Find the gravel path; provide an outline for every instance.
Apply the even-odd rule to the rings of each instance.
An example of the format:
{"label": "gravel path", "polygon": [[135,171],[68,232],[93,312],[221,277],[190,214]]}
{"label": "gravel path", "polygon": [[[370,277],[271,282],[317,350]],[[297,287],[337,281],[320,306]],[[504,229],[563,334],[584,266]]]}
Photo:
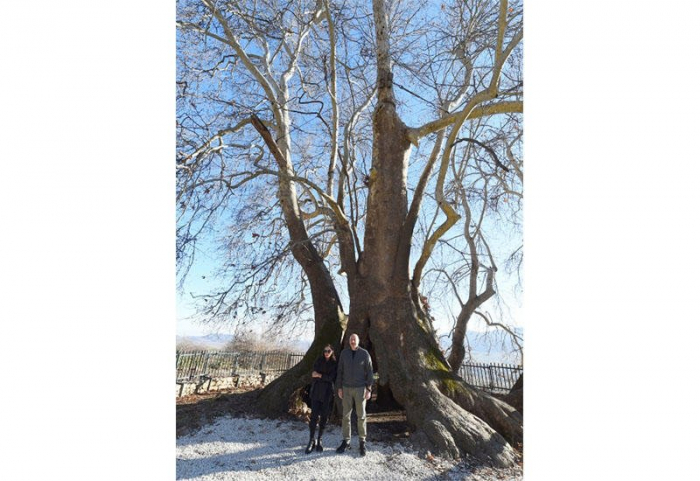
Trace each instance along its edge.
{"label": "gravel path", "polygon": [[283,421],[224,417],[192,434],[177,439],[177,479],[216,480],[341,480],[370,479],[374,481],[385,480],[425,480],[429,479],[482,481],[489,480],[522,480],[522,468],[508,469],[472,468],[463,462],[457,463],[430,456],[422,456],[403,442],[388,444],[371,441],[371,433],[367,444],[368,450],[366,457],[359,457],[356,436],[351,443],[352,449],[341,455],[334,451],[341,441],[340,426],[329,426],[324,437],[324,452],[305,455],[304,450],[308,437],[308,426],[300,421]]}

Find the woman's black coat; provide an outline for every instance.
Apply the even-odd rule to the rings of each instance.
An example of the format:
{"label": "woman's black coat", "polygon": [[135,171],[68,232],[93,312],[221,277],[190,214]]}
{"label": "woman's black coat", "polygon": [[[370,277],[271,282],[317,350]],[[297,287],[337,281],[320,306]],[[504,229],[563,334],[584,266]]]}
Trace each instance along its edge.
{"label": "woman's black coat", "polygon": [[337,371],[337,362],[330,357],[327,361],[322,354],[314,363],[313,370],[321,374],[322,378],[312,378],[311,401],[320,401],[324,403],[330,403],[334,394],[334,383]]}

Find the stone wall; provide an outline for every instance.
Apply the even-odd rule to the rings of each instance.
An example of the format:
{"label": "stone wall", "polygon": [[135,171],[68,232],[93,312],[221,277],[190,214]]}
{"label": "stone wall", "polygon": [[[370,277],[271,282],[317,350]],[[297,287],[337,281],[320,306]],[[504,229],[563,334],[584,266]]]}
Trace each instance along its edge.
{"label": "stone wall", "polygon": [[212,378],[211,381],[207,380],[197,381],[187,381],[181,384],[176,384],[176,396],[184,396],[197,393],[217,391],[239,387],[263,387],[282,373],[258,373],[246,373],[231,377]]}

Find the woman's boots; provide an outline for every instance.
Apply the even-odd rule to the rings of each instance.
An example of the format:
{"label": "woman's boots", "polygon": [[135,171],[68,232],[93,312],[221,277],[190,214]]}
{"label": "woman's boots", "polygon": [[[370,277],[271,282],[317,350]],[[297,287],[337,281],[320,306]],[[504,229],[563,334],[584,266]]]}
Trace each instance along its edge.
{"label": "woman's boots", "polygon": [[317,441],[316,446],[316,451],[321,452],[323,452],[322,440],[322,436],[324,431],[324,427],[320,427]]}
{"label": "woman's boots", "polygon": [[306,454],[310,454],[315,448],[316,444],[314,439],[315,429],[316,428],[315,424],[310,422],[309,426],[310,434],[309,441],[307,447],[305,451]]}
{"label": "woman's boots", "polygon": [[319,452],[323,452],[322,439],[323,434],[324,430],[324,427],[320,427],[318,435],[318,440],[315,442],[314,437],[315,429],[310,428],[310,436],[308,444],[305,451],[306,454],[310,454],[314,449]]}
{"label": "woman's boots", "polygon": [[310,454],[314,449],[316,446],[315,440],[314,439],[312,434],[309,442],[305,451],[306,454]]}
{"label": "woman's boots", "polygon": [[306,454],[310,454],[314,449],[318,452],[323,452],[322,438],[325,428],[326,422],[323,417],[319,426],[318,436],[318,440],[314,442],[314,436],[316,428],[315,423],[312,422],[316,420],[314,419],[311,420],[309,425],[310,435],[309,441],[305,451]]}

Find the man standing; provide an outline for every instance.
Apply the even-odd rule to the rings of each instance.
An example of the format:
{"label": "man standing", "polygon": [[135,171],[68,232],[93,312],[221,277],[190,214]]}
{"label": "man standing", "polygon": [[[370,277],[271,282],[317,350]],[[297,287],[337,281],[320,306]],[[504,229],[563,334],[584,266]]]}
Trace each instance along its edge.
{"label": "man standing", "polygon": [[359,346],[359,338],[358,334],[352,334],[349,340],[350,350],[345,349],[341,352],[338,364],[336,383],[338,387],[338,395],[343,405],[343,415],[342,426],[343,440],[341,445],[335,450],[339,453],[343,453],[348,447],[351,436],[351,419],[353,404],[357,415],[357,428],[360,441],[359,445],[360,453],[363,457],[366,453],[365,441],[366,437],[366,414],[365,409],[366,401],[370,399],[373,380],[373,371],[371,358],[368,352]]}

